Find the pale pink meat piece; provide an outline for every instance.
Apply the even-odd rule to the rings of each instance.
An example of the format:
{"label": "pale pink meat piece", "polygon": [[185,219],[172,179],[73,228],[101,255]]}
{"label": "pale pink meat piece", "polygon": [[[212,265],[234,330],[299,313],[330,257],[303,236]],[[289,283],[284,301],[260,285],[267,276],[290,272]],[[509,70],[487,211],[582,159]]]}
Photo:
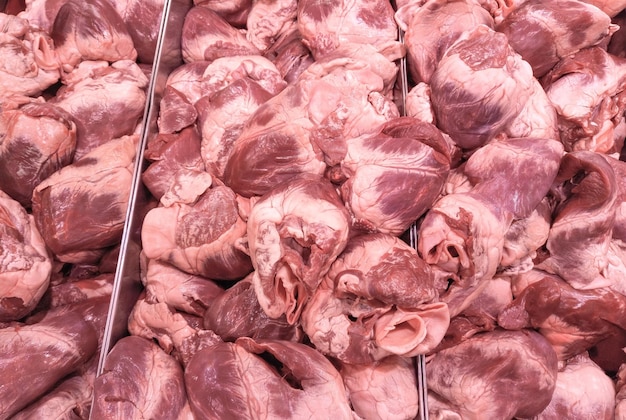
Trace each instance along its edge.
{"label": "pale pink meat piece", "polygon": [[340,165],[342,173],[348,178],[340,187],[342,197],[352,217],[354,226],[358,229],[388,233],[398,236],[408,229],[412,223],[425,213],[440,195],[450,167],[450,159],[445,141],[441,133],[434,125],[422,122],[410,117],[398,117],[382,125],[376,133],[360,136],[346,141],[347,152]]}
{"label": "pale pink meat piece", "polygon": [[38,303],[49,285],[52,269],[52,263],[41,234],[37,228],[33,217],[16,201],[0,190],[0,237],[2,245],[0,249],[0,322],[11,321],[17,321],[30,313]]}
{"label": "pale pink meat piece", "polygon": [[[544,139],[520,138],[491,143],[478,149],[467,161],[463,170],[471,186],[468,190],[445,195],[436,201],[421,224],[418,239],[418,250],[427,263],[436,265],[443,275],[448,274],[451,283],[442,299],[449,303],[452,315],[456,315],[462,308],[468,293],[494,276],[503,256],[506,233],[514,220],[528,217],[535,209],[549,190],[557,174],[564,147],[558,142]],[[540,160],[543,165],[535,165]]]}
{"label": "pale pink meat piece", "polygon": [[269,318],[260,305],[252,281],[252,273],[227,289],[213,301],[203,315],[203,326],[219,335],[225,341],[233,341],[239,337],[246,336],[255,339],[276,339],[292,341],[302,341],[304,335],[300,325],[290,325],[283,314],[280,318]]}
{"label": "pale pink meat piece", "polygon": [[[0,374],[3,379],[3,384],[0,388],[0,412],[8,418],[15,414],[54,387],[58,381],[75,371],[96,354],[98,343],[97,335],[91,324],[83,319],[81,314],[76,312],[68,312],[60,316],[53,316],[31,325],[22,324],[0,329]],[[15,369],[19,365],[22,369]]]}
{"label": "pale pink meat piece", "polygon": [[438,127],[452,138],[462,149],[475,149],[492,140],[509,125],[525,107],[533,92],[534,80],[531,67],[511,47],[506,36],[481,24],[471,30],[464,32],[446,51],[431,77],[431,100]]}
{"label": "pale pink meat piece", "polygon": [[0,64],[0,94],[4,99],[14,95],[36,96],[57,82],[61,77],[60,67],[52,38],[47,33],[37,29],[29,27],[28,22],[18,17],[0,13],[0,53],[3,58]]}
{"label": "pale pink meat piece", "polygon": [[258,0],[253,2],[248,15],[246,25],[247,30],[246,35],[247,39],[262,53],[268,50],[275,41],[277,39],[292,26],[296,25],[296,19],[298,7],[298,0]]}
{"label": "pale pink meat piece", "polygon": [[624,135],[620,125],[624,125],[624,112],[626,108],[626,58],[613,56],[600,47],[592,47],[563,58],[542,80],[548,97],[556,110],[560,137],[567,151],[588,150],[608,154],[620,152],[624,144]]}
{"label": "pale pink meat piece", "polygon": [[117,342],[107,357],[102,374],[97,377],[94,386],[94,398],[90,416],[98,418],[117,419],[142,418],[178,419],[187,403],[187,399],[183,375],[183,370],[178,362],[152,342],[141,337],[127,336]]}
{"label": "pale pink meat piece", "polygon": [[584,2],[596,6],[604,12],[611,17],[613,17],[617,15],[626,8],[626,0],[581,0]]}
{"label": "pale pink meat piece", "polygon": [[510,41],[512,47],[532,66],[534,75],[539,78],[546,74],[559,60],[588,47],[598,44],[613,33],[617,28],[612,24],[609,16],[598,8],[585,2],[574,0],[540,0],[526,2],[511,12],[496,28],[500,32],[504,33]]}
{"label": "pale pink meat piece", "polygon": [[68,77],[67,84],[61,88],[50,102],[62,108],[72,116],[76,125],[76,149],[74,157],[74,161],[78,160],[95,148],[113,139],[133,134],[143,115],[146,101],[146,91],[148,84],[148,79],[136,63],[128,60],[122,60],[109,65],[104,62],[84,62],[75,69]]}
{"label": "pale pink meat piece", "polygon": [[159,104],[159,115],[157,120],[159,133],[166,134],[170,134],[178,132],[194,124],[198,116],[198,112],[194,106],[183,93],[170,86],[166,86],[163,95]]}
{"label": "pale pink meat piece", "polygon": [[515,297],[514,301],[498,315],[498,324],[504,328],[512,330],[533,328],[540,332],[554,348],[559,360],[566,360],[591,348],[617,331],[626,329],[625,313],[626,309],[626,296],[607,287],[588,290],[578,290],[573,288],[557,276],[538,272],[536,278]]}
{"label": "pale pink meat piece", "polygon": [[398,8],[395,17],[399,26],[405,33],[404,38],[407,51],[407,61],[410,74],[415,83],[421,82],[430,83],[431,76],[448,48],[460,37],[461,33],[472,29],[479,25],[486,25],[493,28],[494,22],[492,17],[478,2],[470,0],[433,0],[424,2],[411,2]]}
{"label": "pale pink meat piece", "polygon": [[330,3],[318,0],[302,0],[298,2],[297,23],[305,44],[311,51],[316,60],[330,53],[341,45],[348,44],[368,44],[373,46],[376,50],[381,51],[397,41],[398,29],[394,19],[394,11],[389,1],[379,0],[341,1]]}
{"label": "pale pink meat piece", "polygon": [[[531,418],[540,413],[548,406],[556,386],[557,376],[557,358],[549,343],[538,333],[532,330],[514,331],[497,330],[478,334],[455,346],[440,351],[432,356],[426,366],[427,391],[447,407],[448,412],[457,414],[447,418],[469,419],[486,418],[510,419],[515,418]],[[439,405],[431,404],[429,396],[429,417],[436,417]]]}
{"label": "pale pink meat piece", "polygon": [[149,260],[146,264],[144,283],[147,298],[154,302],[162,302],[177,310],[198,316],[203,316],[205,312],[223,292],[222,288],[214,282],[206,278],[186,273],[168,264],[155,260]]}
{"label": "pale pink meat piece", "polygon": [[[339,370],[348,391],[351,404],[356,414],[365,419],[379,420],[388,419],[415,419],[418,414],[418,387],[415,369],[412,358],[396,356],[390,356],[380,361],[369,364],[350,364],[342,363]],[[399,405],[398,401],[403,401]]]}
{"label": "pale pink meat piece", "polygon": [[253,3],[253,0],[229,0],[225,1],[221,0],[194,0],[195,5],[207,8],[215,12],[226,20],[227,22],[236,27],[245,27],[250,9]]}
{"label": "pale pink meat piece", "polygon": [[304,309],[301,320],[305,332],[319,351],[343,362],[355,364],[371,363],[392,355],[409,357],[429,352],[437,346],[445,334],[450,318],[446,304],[438,301],[436,280],[428,265],[417,255],[416,251],[398,238],[380,233],[352,237],[345,249],[333,263],[327,275]]}
{"label": "pale pink meat piece", "polygon": [[202,329],[193,324],[182,312],[178,312],[163,302],[150,302],[141,296],[136,302],[129,316],[128,323],[128,330],[131,335],[156,342],[165,353],[170,354],[185,367],[195,353],[203,348],[212,346],[222,341],[214,332]]}
{"label": "pale pink meat piece", "polygon": [[350,224],[348,213],[331,183],[325,179],[311,175],[299,177],[278,185],[270,192],[262,197],[252,206],[247,221],[247,232],[249,252],[254,269],[253,283],[260,305],[269,317],[277,318],[285,314],[290,325],[296,323],[304,306],[320,283],[333,262],[347,244]]}
{"label": "pale pink meat piece", "polygon": [[148,258],[166,262],[190,274],[200,275],[215,280],[231,280],[240,279],[252,271],[252,264],[249,257],[243,250],[243,239],[246,234],[246,222],[242,219],[237,195],[226,185],[212,185],[211,177],[206,172],[192,171],[187,172],[179,171],[169,190],[161,198],[161,205],[150,210],[145,217],[141,232],[143,250]]}
{"label": "pale pink meat piece", "polygon": [[25,0],[25,8],[17,16],[23,19],[28,20],[31,25],[40,29],[47,33],[51,32],[53,24],[59,9],[68,1],[66,0]]}
{"label": "pale pink meat piece", "polygon": [[252,43],[247,40],[245,31],[232,26],[218,14],[208,8],[194,5],[187,14],[183,22],[181,43],[183,60],[187,63],[198,61],[212,61],[220,57],[247,55],[258,55],[259,51]]}
{"label": "pale pink meat piece", "polygon": [[[354,418],[348,399],[344,384],[338,371],[328,359],[307,345],[280,340],[259,340],[243,337],[232,343],[221,343],[197,352],[185,370],[185,383],[192,411],[197,418],[270,418],[274,419],[313,418],[320,415],[338,420],[350,420]],[[276,364],[268,363],[267,360],[277,360]]]}
{"label": "pale pink meat piece", "polygon": [[22,204],[25,208],[30,208],[33,189],[42,181],[56,171],[71,163],[73,158],[76,144],[76,126],[71,115],[60,107],[47,103],[34,101],[15,109],[3,108],[0,115],[0,181],[0,189]]}
{"label": "pale pink meat piece", "polygon": [[113,140],[95,149],[80,160],[57,171],[37,186],[33,193],[32,211],[36,224],[53,255],[60,261],[76,263],[93,263],[98,261],[107,248],[119,243],[124,225],[138,140],[138,134]]}
{"label": "pale pink meat piece", "polygon": [[137,60],[137,52],[126,25],[113,5],[106,0],[92,0],[87,3],[75,0],[68,0],[57,12],[50,34],[54,42],[56,54],[64,72],[69,73],[82,61],[96,61],[101,60],[112,62],[123,60]]}
{"label": "pale pink meat piece", "polygon": [[383,123],[399,115],[398,109],[390,98],[398,67],[387,57],[376,52],[371,46],[359,45],[351,49],[339,50],[308,67],[295,84],[290,85],[258,108],[250,117],[244,129],[234,144],[232,152],[224,170],[224,182],[239,194],[246,196],[261,195],[270,191],[276,185],[302,173],[323,174],[326,168],[326,163],[335,164],[345,155],[345,139],[374,131]]}
{"label": "pale pink meat piece", "polygon": [[534,79],[531,84],[531,95],[523,108],[520,112],[505,128],[505,133],[509,138],[526,137],[531,137],[560,140],[557,111],[538,80]]}
{"label": "pale pink meat piece", "polygon": [[610,377],[597,365],[590,359],[587,353],[582,353],[567,360],[564,367],[560,368],[557,375],[556,387],[549,405],[538,415],[533,419],[542,420],[554,420],[566,418],[592,418],[600,420],[613,420],[620,417],[614,417],[615,407],[615,387]]}
{"label": "pale pink meat piece", "polygon": [[205,171],[205,166],[200,155],[201,136],[196,127],[187,127],[178,133],[166,134],[160,134],[149,143],[144,155],[149,164],[142,174],[142,181],[154,197],[159,200],[169,189],[179,171]]}
{"label": "pale pink meat piece", "polygon": [[556,184],[555,191],[556,207],[554,211],[554,217],[546,244],[548,255],[536,267],[560,276],[573,287],[579,289],[588,289],[612,285],[620,281],[607,271],[610,263],[610,251],[612,232],[618,206],[618,192],[617,179],[614,171],[603,155],[588,151],[569,152],[563,157],[558,177],[554,180]]}

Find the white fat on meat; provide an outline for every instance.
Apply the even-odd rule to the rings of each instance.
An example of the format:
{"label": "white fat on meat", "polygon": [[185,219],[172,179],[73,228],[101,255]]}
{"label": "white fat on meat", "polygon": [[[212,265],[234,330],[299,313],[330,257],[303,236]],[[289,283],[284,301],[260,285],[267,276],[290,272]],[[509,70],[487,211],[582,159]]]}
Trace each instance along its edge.
{"label": "white fat on meat", "polygon": [[21,205],[6,194],[0,190],[0,235],[2,246],[0,250],[0,321],[17,321],[30,313],[39,302],[49,285],[52,268],[52,262],[42,237],[35,224],[33,216],[28,214]]}
{"label": "white fat on meat", "polygon": [[288,323],[296,323],[303,307],[320,283],[334,260],[341,252],[347,243],[350,223],[348,213],[331,183],[323,178],[312,176],[303,176],[279,185],[256,202],[251,209],[247,222],[248,247],[254,270],[253,283],[260,304],[269,317],[276,318],[286,313]]}
{"label": "white fat on meat", "polygon": [[206,172],[194,170],[176,172],[176,180],[170,185],[170,189],[161,198],[161,205],[150,210],[145,217],[141,232],[144,252],[148,258],[169,263],[190,274],[200,275],[215,280],[235,280],[243,277],[253,269],[245,248],[246,222],[241,218],[236,194],[225,185],[212,185],[211,176]]}
{"label": "white fat on meat", "polygon": [[36,96],[57,82],[61,78],[60,66],[52,38],[47,33],[35,28],[30,27],[27,21],[15,16],[0,13],[0,52],[3,58],[0,67],[0,96],[7,98],[14,95],[21,96]]}
{"label": "white fat on meat", "polygon": [[392,44],[397,42],[398,28],[394,18],[394,11],[389,1],[381,0],[339,1],[330,3],[316,0],[300,0],[298,4],[297,23],[305,45],[310,49],[313,55],[317,60],[332,52],[337,48],[349,44],[369,44],[379,51],[386,49]]}
{"label": "white fat on meat", "polygon": [[[339,370],[349,393],[349,398],[355,413],[364,419],[379,420],[407,420],[416,418],[418,414],[418,389],[416,373],[413,363],[413,359],[399,356],[390,356],[380,361],[369,364],[350,364],[342,363]],[[398,401],[403,401],[399,405]]]}
{"label": "white fat on meat", "polygon": [[327,275],[303,311],[301,323],[311,341],[319,351],[347,363],[371,363],[391,355],[410,356],[427,353],[436,347],[442,339],[450,321],[447,305],[438,301],[434,277],[429,267],[410,246],[391,235],[377,233],[353,237],[348,243],[345,250],[333,263]]}

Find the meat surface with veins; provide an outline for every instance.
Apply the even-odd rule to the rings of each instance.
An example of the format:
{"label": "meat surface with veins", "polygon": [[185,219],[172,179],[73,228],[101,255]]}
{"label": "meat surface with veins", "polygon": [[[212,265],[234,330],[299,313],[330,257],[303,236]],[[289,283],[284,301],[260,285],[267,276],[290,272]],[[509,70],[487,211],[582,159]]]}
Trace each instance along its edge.
{"label": "meat surface with veins", "polygon": [[470,30],[463,33],[446,51],[431,77],[431,100],[438,127],[447,134],[463,149],[475,149],[492,140],[510,124],[525,107],[533,92],[533,84],[534,80],[531,67],[521,56],[512,49],[506,36],[493,30],[488,26],[481,24]]}
{"label": "meat surface with veins", "polygon": [[41,299],[49,285],[52,269],[52,262],[42,237],[36,226],[34,219],[19,203],[0,190],[0,237],[2,245],[0,249],[0,322],[19,320],[32,311]]}
{"label": "meat surface with veins", "polygon": [[[407,420],[416,418],[418,414],[418,388],[416,374],[412,359],[398,356],[390,356],[376,363],[359,365],[341,363],[339,370],[349,393],[349,399],[356,414],[363,418],[375,420],[392,419],[403,419]],[[397,403],[401,397],[402,404]]]}
{"label": "meat surface with veins", "polygon": [[280,340],[254,340],[244,336],[233,343],[221,343],[197,352],[185,370],[185,383],[192,411],[197,418],[261,418],[274,419],[311,418],[321,415],[338,420],[354,419],[342,378],[331,362],[313,348],[303,344]]}
{"label": "meat surface with veins", "polygon": [[576,290],[557,276],[546,273],[537,272],[538,276],[518,294],[512,302],[498,315],[498,324],[504,328],[512,330],[516,329],[533,328],[540,332],[554,348],[559,360],[566,360],[589,349],[604,339],[612,335],[617,331],[626,329],[626,296],[607,287],[584,290]]}
{"label": "meat surface with veins", "polygon": [[429,266],[417,255],[416,251],[398,238],[387,234],[377,233],[352,237],[345,249],[332,264],[328,273],[304,309],[301,319],[302,325],[310,340],[320,352],[346,363],[357,364],[371,363],[392,355],[409,357],[429,352],[437,346],[443,337],[450,321],[447,305],[439,301],[436,280]]}
{"label": "meat surface with veins", "polygon": [[194,5],[186,14],[182,28],[181,46],[183,59],[187,63],[198,61],[211,61],[221,57],[245,55],[257,55],[261,52],[247,39],[244,31],[234,27],[218,14],[208,8]]}
{"label": "meat surface with veins", "polygon": [[103,61],[91,62],[83,62],[68,75],[64,84],[49,102],[67,111],[72,116],[76,126],[76,146],[74,161],[78,160],[95,148],[117,138],[135,133],[143,115],[146,99],[146,89],[148,85],[148,79],[136,63],[129,60],[121,60],[110,65]]}
{"label": "meat surface with veins", "polygon": [[472,29],[481,24],[493,28],[494,24],[493,18],[478,2],[471,0],[433,0],[422,2],[409,2],[397,10],[395,18],[401,28],[405,33],[404,38],[407,51],[407,62],[411,77],[416,83],[423,82],[428,84],[439,62],[449,47],[460,37],[462,32]]}
{"label": "meat surface with veins", "polygon": [[380,52],[397,41],[398,33],[397,25],[394,19],[394,11],[390,2],[383,0],[339,1],[330,3],[318,0],[300,0],[297,5],[297,23],[304,42],[311,51],[315,58],[319,59],[343,44],[370,44]]}
{"label": "meat surface with veins", "polygon": [[91,415],[97,418],[117,419],[142,418],[179,419],[187,403],[187,398],[181,365],[174,358],[167,354],[156,344],[141,337],[128,336],[119,340],[111,350],[104,365],[102,374],[97,377],[94,386],[94,397]]}
{"label": "meat surface with veins", "polygon": [[556,110],[560,137],[567,151],[588,150],[606,154],[619,153],[624,145],[624,129],[618,126],[625,124],[624,115],[626,108],[626,58],[611,55],[602,47],[593,47],[565,57],[542,79],[547,96]]}
{"label": "meat surface with veins", "polygon": [[339,49],[308,67],[297,81],[263,104],[251,115],[242,132],[234,144],[233,149],[224,169],[224,182],[242,196],[262,195],[273,189],[276,185],[302,173],[323,175],[327,164],[337,164],[345,154],[345,139],[375,131],[383,123],[399,115],[397,107],[390,98],[397,73],[397,66],[386,56],[378,53],[369,45],[356,45],[351,48]]}
{"label": "meat surface with veins", "polygon": [[557,204],[546,244],[549,255],[536,266],[560,276],[574,288],[587,289],[611,285],[619,281],[607,272],[609,264],[609,252],[618,204],[618,185],[614,170],[602,154],[586,151],[568,152],[563,158],[555,183],[554,194]]}
{"label": "meat surface with veins", "polygon": [[265,53],[280,36],[285,32],[289,31],[291,26],[295,26],[296,22],[298,4],[298,0],[257,0],[253,2],[248,15],[246,25],[246,37],[261,53]]}
{"label": "meat surface with veins", "polygon": [[608,38],[617,28],[612,24],[609,16],[601,10],[585,1],[569,0],[541,0],[537,1],[528,1],[516,8],[495,28],[506,35],[514,49],[532,66],[534,75],[539,78],[546,74],[558,61],[585,48],[593,46]]}
{"label": "meat surface with veins", "polygon": [[252,264],[244,249],[243,240],[246,233],[246,223],[241,216],[239,198],[228,186],[217,184],[213,185],[212,177],[205,171],[179,171],[169,190],[161,198],[160,205],[147,213],[141,231],[144,253],[149,258],[168,263],[190,274],[200,275],[215,280],[232,280],[242,278],[252,270]]}
{"label": "meat surface with veins", "polygon": [[353,219],[353,225],[358,229],[388,233],[398,236],[408,229],[412,223],[425,213],[440,195],[450,167],[450,160],[446,143],[440,131],[433,125],[408,117],[398,117],[382,125],[377,133],[369,134],[346,140],[347,153],[340,164],[341,171],[347,179],[340,187],[342,197]]}
{"label": "meat surface with veins", "polygon": [[58,10],[50,33],[55,45],[55,51],[65,73],[69,73],[82,61],[97,61],[101,60],[111,62],[122,60],[137,60],[137,53],[133,40],[129,33],[126,25],[112,3],[106,0],[92,0],[87,3],[75,0],[68,0]]}
{"label": "meat surface with veins", "polygon": [[56,171],[72,162],[76,145],[76,126],[71,115],[61,108],[52,104],[34,101],[14,109],[6,104],[0,106],[0,189],[22,204],[26,208],[30,208],[33,190],[42,181]]}
{"label": "meat surface with veins", "polygon": [[[542,412],[549,404],[557,383],[557,358],[549,343],[538,333],[532,330],[514,331],[495,330],[476,335],[460,344],[440,351],[433,355],[426,366],[426,377],[429,394],[429,409],[430,417],[435,417],[443,404],[452,418],[497,418],[501,419],[520,418],[530,418]],[[431,404],[431,395],[438,400],[440,404]]]}
{"label": "meat surface with veins", "polygon": [[258,200],[252,207],[247,222],[248,247],[254,269],[253,284],[259,303],[269,317],[277,318],[285,314],[290,325],[297,322],[303,307],[319,285],[334,260],[343,250],[348,240],[350,222],[348,213],[331,183],[325,179],[314,175],[307,176],[303,175],[279,185]]}
{"label": "meat surface with veins", "polygon": [[108,248],[118,244],[122,234],[132,177],[135,156],[139,135],[132,135],[113,140],[95,149],[80,160],[57,171],[37,186],[33,192],[32,211],[36,224],[53,255],[60,261],[76,263],[96,263]]}
{"label": "meat surface with veins", "polygon": [[560,368],[557,375],[556,387],[549,405],[538,415],[533,419],[542,420],[556,420],[566,418],[576,419],[591,418],[599,420],[613,420],[619,418],[614,416],[615,408],[615,387],[610,377],[597,365],[590,359],[588,354],[584,352],[567,360],[564,367]]}

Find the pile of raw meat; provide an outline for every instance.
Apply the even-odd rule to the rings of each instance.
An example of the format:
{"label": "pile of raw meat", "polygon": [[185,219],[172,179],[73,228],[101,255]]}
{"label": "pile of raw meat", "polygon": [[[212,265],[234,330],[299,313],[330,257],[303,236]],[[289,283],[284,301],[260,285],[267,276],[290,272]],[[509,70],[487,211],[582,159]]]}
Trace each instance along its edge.
{"label": "pile of raw meat", "polygon": [[[557,0],[461,0],[324,2],[307,0],[196,1],[188,4],[181,35],[182,63],[170,74],[158,107],[158,133],[150,138],[142,180],[151,197],[141,229],[143,293],[132,309],[127,335],[111,349],[101,375],[95,378],[93,364],[108,306],[117,244],[120,240],[145,96],[147,66],[154,48],[131,3],[31,2],[20,16],[0,15],[1,49],[12,56],[0,67],[0,216],[2,240],[0,278],[0,374],[11,379],[0,384],[0,413],[52,417],[52,406],[78,417],[190,419],[259,418],[414,419],[420,413],[415,358],[425,354],[428,414],[431,419],[499,419],[626,418],[626,163],[620,159],[626,135],[626,27],[626,1]],[[83,26],[97,15],[109,24]],[[115,47],[96,35],[113,35]]]}
{"label": "pile of raw meat", "polygon": [[163,3],[88,1],[29,1],[21,8],[19,2],[0,2],[0,35],[0,378],[0,419],[88,418],[104,329],[107,318],[120,240],[124,226],[151,66]]}

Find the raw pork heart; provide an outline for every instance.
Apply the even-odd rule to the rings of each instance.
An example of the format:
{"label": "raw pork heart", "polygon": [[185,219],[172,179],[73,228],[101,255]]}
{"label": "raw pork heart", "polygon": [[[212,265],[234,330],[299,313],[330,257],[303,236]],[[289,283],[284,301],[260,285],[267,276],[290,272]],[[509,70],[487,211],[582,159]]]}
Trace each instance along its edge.
{"label": "raw pork heart", "polygon": [[200,156],[201,144],[201,137],[196,127],[188,127],[178,133],[172,134],[160,134],[148,144],[145,154],[146,159],[151,163],[142,173],[142,179],[143,183],[154,197],[159,200],[169,189],[172,183],[176,178],[176,173],[180,171],[205,171],[205,166]]}
{"label": "raw pork heart", "polygon": [[450,159],[445,141],[441,133],[434,125],[419,121],[410,117],[400,117],[383,124],[378,133],[347,140],[347,153],[341,163],[341,170],[348,179],[341,186],[342,197],[353,218],[353,224],[358,228],[392,234],[398,236],[429,209],[441,192],[449,170]]}
{"label": "raw pork heart", "polygon": [[[98,344],[96,333],[90,324],[83,320],[80,313],[67,312],[61,316],[52,317],[32,325],[21,325],[0,329],[0,377],[4,378],[0,386],[0,408],[3,418],[8,418],[51,389],[60,379],[73,372],[95,354]],[[15,368],[20,365],[22,369]]]}
{"label": "raw pork heart", "polygon": [[259,50],[247,39],[244,31],[234,28],[219,15],[208,8],[196,6],[191,8],[186,15],[182,29],[181,45],[183,58],[186,63],[198,61],[212,61],[220,57],[224,57],[244,55],[259,55]]}
{"label": "raw pork heart", "polygon": [[524,288],[516,297],[498,316],[498,324],[506,329],[535,328],[543,335],[554,348],[559,360],[565,360],[589,349],[606,338],[616,333],[619,329],[626,330],[626,296],[607,287],[588,290],[578,290],[570,286],[557,276],[543,273],[538,280]]}
{"label": "raw pork heart", "polygon": [[331,183],[323,178],[312,176],[303,176],[281,184],[256,202],[252,208],[247,221],[248,246],[254,270],[253,283],[261,307],[272,318],[277,318],[286,313],[288,323],[294,324],[298,319],[303,306],[316,289],[332,263],[344,248],[348,240],[349,228],[349,220],[348,213]]}
{"label": "raw pork heart", "polygon": [[193,172],[184,177],[180,173],[170,190],[179,193],[190,190],[190,200],[180,197],[169,198],[168,192],[161,199],[162,204],[165,199],[171,200],[166,205],[162,205],[149,211],[146,216],[142,228],[143,249],[147,257],[169,263],[188,273],[199,275],[216,280],[232,280],[241,278],[252,271],[252,264],[248,255],[242,251],[244,238],[246,231],[246,222],[241,218],[236,194],[228,186],[219,185],[209,188],[211,177],[205,172]]}
{"label": "raw pork heart", "polygon": [[[584,48],[598,44],[617,29],[611,23],[610,17],[599,9],[585,1],[567,0],[541,0],[524,3],[513,11],[495,28],[507,36],[513,48],[532,66],[534,75],[539,78],[549,71],[561,58],[566,57]],[[576,35],[572,36],[574,30]]]}
{"label": "raw pork heart", "polygon": [[0,189],[22,204],[25,208],[30,208],[33,189],[42,181],[56,171],[72,162],[76,145],[76,126],[71,115],[61,108],[49,103],[32,102],[17,109],[3,109],[0,115],[0,174]]}
{"label": "raw pork heart", "polygon": [[[603,47],[592,47],[563,58],[543,79],[546,94],[556,110],[560,137],[567,151],[578,150],[588,150],[606,154],[619,153],[624,145],[624,112],[626,108],[626,58],[610,55]],[[621,123],[622,129],[617,128]]]}
{"label": "raw pork heart", "polygon": [[436,347],[444,336],[450,320],[447,305],[437,300],[434,278],[429,266],[419,257],[414,249],[396,237],[380,233],[352,237],[343,252],[333,263],[326,277],[303,310],[301,323],[310,340],[319,351],[347,363],[362,364],[380,360],[390,355],[413,356],[427,353]]}
{"label": "raw pork heart", "polygon": [[533,79],[532,68],[511,47],[505,35],[494,31],[485,25],[478,25],[473,29],[463,33],[445,53],[431,78],[432,103],[438,127],[449,135],[462,149],[475,149],[487,143],[503,130],[521,112],[532,93]]}
{"label": "raw pork heart", "polygon": [[234,343],[223,343],[198,351],[185,370],[185,383],[192,411],[197,418],[282,419],[325,417],[340,420],[353,418],[343,381],[337,369],[322,355],[315,350],[303,344],[277,340],[253,340],[249,338],[240,338]]}
{"label": "raw pork heart", "polygon": [[101,375],[97,376],[94,386],[94,399],[91,414],[92,418],[109,419],[154,418],[177,420],[187,401],[182,369],[179,363],[152,342],[141,337],[129,336],[119,340],[108,355]]}
{"label": "raw pork heart", "polygon": [[52,40],[48,34],[28,26],[28,22],[17,17],[0,13],[0,52],[2,59],[0,66],[0,97],[7,98],[13,95],[37,96],[60,79],[59,65]]}
{"label": "raw pork heart", "polygon": [[592,361],[586,353],[582,353],[568,360],[564,368],[560,369],[557,375],[556,387],[548,407],[533,419],[540,420],[558,420],[566,418],[576,419],[612,420],[620,418],[614,416],[615,406],[615,387],[612,381],[602,369]]}
{"label": "raw pork heart", "polygon": [[401,29],[405,31],[404,40],[407,50],[407,62],[410,74],[415,82],[430,83],[430,79],[444,53],[455,42],[462,32],[472,29],[480,24],[494,27],[493,17],[477,2],[468,0],[432,0],[424,2],[411,2],[397,9],[395,17]]}
{"label": "raw pork heart", "polygon": [[0,322],[19,320],[33,310],[42,297],[49,284],[52,268],[52,264],[41,235],[35,225],[33,217],[26,212],[19,204],[0,190],[0,253]]}
{"label": "raw pork heart", "polygon": [[297,6],[297,23],[304,42],[312,52],[315,59],[319,59],[344,44],[370,44],[380,51],[397,41],[398,29],[394,19],[394,11],[389,1],[383,0],[338,1],[330,3],[318,0],[299,0]]}
{"label": "raw pork heart", "polygon": [[[416,374],[412,359],[398,356],[392,356],[371,364],[354,365],[341,363],[340,372],[349,394],[349,398],[354,410],[361,418],[374,420],[393,419],[416,419],[418,414],[418,388]],[[400,398],[402,403],[398,404]]]}
{"label": "raw pork heart", "polygon": [[144,284],[147,296],[151,301],[164,302],[174,309],[198,316],[203,316],[207,308],[212,307],[216,298],[223,293],[223,289],[214,282],[206,278],[188,274],[168,264],[155,260],[149,260],[145,274]]}
{"label": "raw pork heart", "polygon": [[225,341],[233,341],[238,338],[245,336],[257,339],[276,339],[292,341],[301,341],[303,334],[300,326],[288,324],[284,315],[276,319],[268,317],[259,304],[252,282],[253,273],[246,277],[224,291],[221,295],[216,298],[204,313],[203,324],[205,328],[213,331]]}
{"label": "raw pork heart", "polygon": [[138,135],[121,137],[95,149],[80,160],[56,172],[36,187],[33,193],[33,214],[36,223],[48,247],[60,261],[76,263],[87,262],[97,262],[107,247],[117,244],[121,237],[124,225],[138,139]]}
{"label": "raw pork heart", "polygon": [[601,154],[588,151],[577,151],[566,154],[563,158],[556,182],[557,186],[555,195],[558,201],[546,245],[550,256],[536,266],[542,269],[559,275],[574,288],[583,289],[606,286],[616,283],[621,279],[614,279],[606,275],[610,260],[608,255],[618,206],[618,180],[612,167]]}
{"label": "raw pork heart", "polygon": [[[463,419],[491,418],[495,419],[530,418],[538,414],[548,406],[556,385],[557,375],[557,360],[554,352],[546,340],[539,334],[531,330],[517,331],[496,331],[479,334],[457,345],[434,354],[426,366],[426,376],[429,391],[435,394]],[[429,416],[434,417],[432,410]]]}
{"label": "raw pork heart", "polygon": [[68,0],[59,10],[55,18],[51,33],[52,39],[54,40],[55,50],[64,72],[69,73],[82,61],[95,61],[102,60],[112,62],[123,60],[136,60],[137,54],[133,41],[124,22],[112,4],[106,0],[91,0],[87,3],[76,0]]}
{"label": "raw pork heart", "polygon": [[76,148],[74,161],[78,160],[91,150],[113,139],[133,134],[143,115],[146,98],[145,89],[148,85],[148,79],[136,63],[128,60],[121,60],[109,65],[103,62],[83,62],[69,75],[65,85],[60,88],[56,95],[50,102],[62,108],[72,115],[77,128]]}
{"label": "raw pork heart", "polygon": [[397,107],[390,99],[397,72],[397,66],[387,57],[377,52],[370,45],[355,45],[342,47],[308,67],[297,81],[263,104],[251,116],[234,145],[229,159],[224,169],[224,182],[236,192],[244,196],[262,195],[270,191],[278,184],[302,173],[322,174],[326,168],[325,163],[337,164],[345,154],[345,139],[376,131],[381,124],[399,115]]}

